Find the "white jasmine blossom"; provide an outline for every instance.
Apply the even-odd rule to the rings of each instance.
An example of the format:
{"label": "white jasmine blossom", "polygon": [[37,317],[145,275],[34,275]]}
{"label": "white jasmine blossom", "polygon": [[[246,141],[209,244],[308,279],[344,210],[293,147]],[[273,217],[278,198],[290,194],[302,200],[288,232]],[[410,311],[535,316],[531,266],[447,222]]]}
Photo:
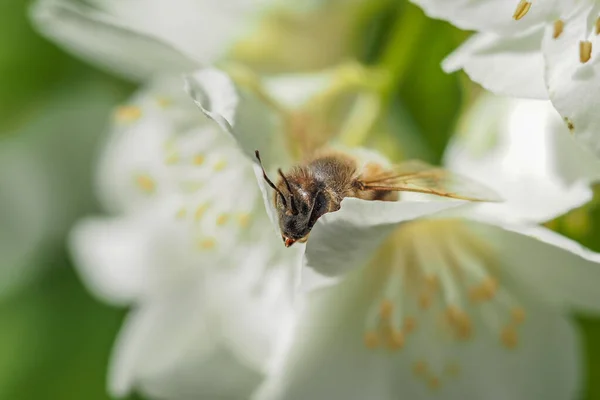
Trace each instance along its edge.
{"label": "white jasmine blossom", "polygon": [[77,225],[71,236],[71,248],[78,271],[89,288],[108,303],[133,307],[115,345],[110,369],[109,388],[112,395],[123,396],[136,389],[153,398],[185,399],[193,397],[247,399],[269,370],[273,349],[292,321],[291,296],[293,289],[294,266],[298,264],[298,252],[284,252],[274,235],[260,200],[262,195],[254,182],[252,165],[237,148],[232,138],[222,133],[216,124],[202,116],[181,89],[181,80],[165,78],[152,83],[115,112],[115,127],[101,156],[98,171],[98,194],[110,216],[88,218]]}
{"label": "white jasmine blossom", "polygon": [[[600,276],[600,257],[571,241],[533,223],[550,218],[588,201],[590,193],[583,183],[571,187],[557,177],[552,164],[543,159],[546,149],[533,156],[539,167],[534,176],[514,169],[506,181],[496,182],[499,170],[508,169],[521,149],[514,148],[531,143],[512,139],[514,123],[499,128],[498,148],[488,148],[488,156],[463,163],[456,160],[464,144],[459,142],[451,147],[448,158],[452,167],[479,166],[490,173],[484,182],[509,198],[506,205],[487,206],[459,201],[433,201],[422,196],[403,195],[400,202],[382,202],[345,198],[339,211],[322,215],[313,228],[305,249],[305,266],[328,279],[328,286],[311,292],[288,346],[276,367],[254,399],[394,399],[404,396],[415,400],[442,395],[446,398],[527,399],[536,398],[575,399],[580,387],[580,352],[578,338],[567,313],[574,309],[597,313],[600,305],[595,282]],[[248,156],[259,139],[278,145],[282,139],[292,148],[307,139],[279,133],[287,131],[251,129],[261,117],[258,112],[252,113],[253,124],[237,116],[250,110],[242,89],[217,70],[201,71],[188,79],[188,89],[202,110],[235,137]],[[510,184],[523,189],[522,181],[535,177],[552,179],[534,188],[555,198],[535,213]],[[509,119],[522,119],[518,106],[510,110]],[[268,154],[281,157],[286,147],[275,150],[271,146]],[[273,121],[273,113],[264,114],[261,121]],[[544,136],[543,128],[531,134]]]}
{"label": "white jasmine blossom", "polygon": [[506,1],[501,0],[467,1],[413,0],[430,16],[447,20],[464,29],[474,30],[478,32],[453,54],[444,61],[443,67],[448,73],[463,68],[472,79],[493,92],[512,96],[550,99],[571,132],[577,139],[596,154],[600,154],[600,141],[597,134],[600,121],[595,112],[599,101],[596,97],[599,70],[595,44],[600,30],[600,4],[595,0],[528,1],[524,0]]}
{"label": "white jasmine blossom", "polygon": [[[334,64],[347,56],[351,47],[349,31],[355,22],[363,0],[320,0],[304,4],[286,0],[178,0],[166,2],[159,0],[97,0],[87,3],[70,0],[39,0],[32,6],[31,17],[38,30],[70,51],[102,67],[132,79],[144,79],[160,73],[181,73],[228,59],[240,61],[267,71],[282,71],[314,69]],[[320,46],[313,46],[318,39]]]}

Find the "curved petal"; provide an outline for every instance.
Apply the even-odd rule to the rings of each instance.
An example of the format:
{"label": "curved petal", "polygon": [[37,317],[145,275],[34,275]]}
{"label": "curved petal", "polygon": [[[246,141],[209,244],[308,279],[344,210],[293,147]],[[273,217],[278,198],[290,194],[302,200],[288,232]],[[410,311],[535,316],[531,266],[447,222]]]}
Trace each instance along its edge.
{"label": "curved petal", "polygon": [[345,274],[366,262],[387,236],[396,228],[399,223],[429,216],[442,211],[465,205],[463,201],[405,201],[391,202],[367,201],[354,198],[347,198],[342,201],[342,206],[340,210],[332,213],[328,213],[319,218],[312,230],[306,246],[304,265],[326,276],[336,276]]}
{"label": "curved petal", "polygon": [[196,282],[189,281],[188,285],[163,296],[149,299],[130,315],[120,334],[112,356],[109,380],[109,389],[112,394],[120,397],[128,394],[134,386],[141,386],[144,391],[154,396],[166,396],[172,399],[176,394],[202,396],[218,396],[238,398],[247,397],[260,380],[261,376],[258,371],[240,362],[231,351],[224,347],[215,333],[215,325],[211,323],[210,312],[205,305],[206,293]]}
{"label": "curved petal", "polygon": [[123,20],[83,4],[78,4],[71,0],[38,0],[31,9],[31,17],[36,27],[42,34],[63,45],[69,50],[109,70],[114,71],[129,79],[143,80],[159,73],[178,73],[192,70],[198,66],[197,62],[183,53],[168,42],[150,32],[143,32]]}
{"label": "curved petal", "polygon": [[513,20],[513,15],[519,3],[517,0],[410,0],[423,9],[428,16],[449,21],[454,25],[464,30],[471,30],[509,35],[525,31],[532,27],[542,24],[557,14],[560,15],[561,4],[560,0],[542,0],[534,1],[527,15],[518,21]]}
{"label": "curved petal", "polygon": [[[279,366],[261,387],[253,400],[347,399],[352,400],[372,399],[391,400],[402,398],[421,400],[437,398],[456,400],[475,398],[492,400],[546,398],[556,400],[575,398],[578,393],[581,378],[579,341],[573,326],[564,316],[550,309],[532,305],[531,315],[520,329],[519,346],[514,349],[504,348],[498,338],[481,326],[476,327],[476,334],[470,340],[456,344],[449,343],[439,324],[417,327],[415,332],[407,337],[404,347],[396,352],[384,348],[368,349],[362,341],[371,298],[370,276],[364,268],[351,274],[341,284],[311,294],[309,303],[301,315],[293,338],[279,360]],[[441,373],[432,384],[416,368],[426,354],[436,361]]]}
{"label": "curved petal", "polygon": [[566,28],[561,36],[557,39],[552,39],[552,33],[549,28],[543,41],[543,49],[546,65],[546,82],[552,103],[564,120],[574,138],[596,155],[600,156],[600,118],[597,111],[600,106],[600,98],[596,95],[600,89],[600,54],[598,45],[594,46],[590,61],[584,64],[580,62],[579,49],[579,43],[586,35],[585,19],[580,16],[572,21],[566,21]]}
{"label": "curved petal", "polygon": [[525,227],[506,223],[499,226],[477,224],[478,231],[497,250],[498,260],[502,264],[500,281],[506,280],[513,287],[519,287],[523,296],[533,298],[543,299],[546,303],[567,309],[574,309],[585,312],[596,313],[600,310],[600,293],[596,284],[600,278],[600,255],[583,247],[576,242],[542,227],[533,226]]}
{"label": "curved petal", "polygon": [[548,95],[544,80],[544,62],[541,50],[541,43],[544,30],[540,28],[518,36],[506,37],[491,33],[476,33],[444,60],[441,67],[447,72],[452,72],[463,69],[471,79],[492,92],[497,94],[528,98],[547,99]]}
{"label": "curved petal", "polygon": [[117,219],[113,220],[105,218],[91,218],[79,222],[70,234],[69,246],[79,273],[92,292],[108,303],[121,305],[130,303],[142,292],[148,260],[146,250],[147,238],[140,234],[141,229],[137,222]]}
{"label": "curved petal", "polygon": [[274,170],[270,166],[284,167],[290,163],[290,157],[286,154],[283,130],[283,122],[273,109],[254,94],[246,91],[232,80],[226,73],[216,69],[203,69],[185,78],[185,88],[196,104],[205,115],[213,120],[226,132],[233,136],[242,150],[251,160],[255,161],[255,151],[259,149],[266,170]]}
{"label": "curved petal", "polygon": [[[592,196],[583,168],[567,165],[565,160],[559,165],[557,159],[565,152],[575,157],[571,164],[577,163],[583,151],[563,143],[559,149],[556,145],[557,136],[566,135],[565,129],[560,123],[560,118],[549,102],[533,100],[513,100],[490,96],[482,98],[472,109],[447,148],[445,156],[445,165],[450,169],[475,180],[484,183],[497,192],[504,201],[500,203],[481,204],[476,206],[477,212],[486,213],[504,220],[518,220],[538,223],[550,220],[588,202]],[[571,174],[579,170],[580,176],[566,183],[561,167],[567,167]],[[562,130],[555,130],[557,122]]]}

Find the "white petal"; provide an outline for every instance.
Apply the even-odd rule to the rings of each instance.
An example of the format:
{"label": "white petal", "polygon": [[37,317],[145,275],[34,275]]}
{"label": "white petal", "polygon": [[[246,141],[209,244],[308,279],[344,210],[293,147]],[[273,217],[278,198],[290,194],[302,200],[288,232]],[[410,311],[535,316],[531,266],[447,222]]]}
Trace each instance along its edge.
{"label": "white petal", "polygon": [[490,225],[479,225],[477,229],[481,236],[486,238],[496,251],[497,261],[502,264],[500,281],[510,282],[510,287],[518,287],[522,295],[526,297],[541,299],[547,303],[569,310],[574,309],[585,312],[597,313],[600,309],[600,294],[597,283],[600,278],[600,255],[583,247],[576,242],[542,227],[526,227],[510,224],[503,224],[502,228]]}
{"label": "white petal", "polygon": [[[420,400],[440,398],[453,400],[472,399],[502,400],[506,399],[527,400],[538,397],[559,400],[575,398],[580,384],[580,351],[578,339],[571,323],[561,315],[550,309],[532,307],[530,317],[519,330],[519,346],[511,351],[503,347],[496,334],[479,325],[473,338],[458,344],[450,342],[444,331],[434,331],[439,325],[419,326],[416,331],[407,337],[404,348],[394,353],[385,349],[368,350],[362,340],[365,331],[364,322],[372,301],[372,274],[363,269],[349,275],[341,284],[311,294],[308,307],[303,311],[287,352],[282,353],[279,366],[261,387],[254,400],[346,399],[351,400],[373,399],[390,400],[405,398]],[[413,369],[416,361],[429,359],[442,361],[441,368],[447,363],[456,365],[460,370],[457,376],[439,375],[441,386],[433,391],[423,378],[416,376]]]}
{"label": "white petal", "polygon": [[594,42],[591,60],[584,64],[579,61],[579,41],[586,39],[586,33],[585,20],[582,15],[572,21],[567,21],[562,35],[557,39],[553,39],[549,28],[543,42],[543,50],[547,68],[546,73],[546,83],[551,100],[554,106],[564,119],[567,126],[576,140],[598,156],[600,152],[600,119],[597,112],[600,106],[600,97],[596,95],[600,89],[600,43],[595,36],[589,39]]}
{"label": "white petal", "polygon": [[[533,100],[512,100],[489,95],[484,97],[473,107],[449,145],[445,155],[445,165],[450,169],[484,184],[495,190],[504,201],[499,203],[478,204],[476,212],[487,213],[503,220],[520,220],[538,223],[547,221],[589,201],[592,195],[582,170],[579,178],[566,182],[555,159],[565,151],[579,160],[578,151],[566,143],[560,148],[556,148],[556,137],[566,134],[558,115],[549,102]],[[562,130],[556,131],[556,123]],[[575,173],[574,168],[570,168],[571,174]]]}
{"label": "white petal", "polygon": [[150,299],[142,305],[130,315],[119,337],[114,350],[109,380],[110,392],[116,396],[123,396],[129,393],[134,386],[140,386],[151,395],[171,398],[180,396],[217,396],[241,398],[247,397],[260,380],[260,373],[239,361],[232,352],[218,342],[219,338],[215,333],[216,326],[210,321],[210,312],[206,307],[206,294],[201,286],[191,280],[186,286],[180,287],[177,291]]}
{"label": "white petal", "polygon": [[255,96],[234,83],[232,79],[225,73],[216,69],[205,69],[185,78],[185,89],[204,114],[215,121],[223,130],[233,136],[240,147],[249,158],[255,161],[255,151],[259,149],[266,170],[272,170],[271,166],[284,167],[289,164],[290,157],[286,152],[283,131],[283,122],[274,110]]}
{"label": "white petal", "polygon": [[556,0],[542,0],[534,1],[527,15],[517,22],[512,18],[519,1],[503,0],[410,0],[422,8],[428,16],[449,21],[454,25],[464,30],[472,30],[486,32],[494,32],[509,35],[525,31],[534,26],[544,23],[558,13],[559,15],[561,3]]}
{"label": "white petal", "polygon": [[71,233],[69,246],[76,266],[84,281],[93,293],[100,297],[103,301],[113,304],[127,304],[141,294],[144,281],[148,259],[146,249],[146,237],[141,234],[140,226],[133,221],[115,220],[97,218],[80,221]]}
{"label": "white petal", "polygon": [[368,201],[352,198],[347,198],[342,201],[342,206],[340,210],[332,213],[328,213],[319,218],[312,230],[307,243],[305,257],[305,265],[326,276],[335,276],[342,275],[365,263],[370,258],[385,238],[402,222],[429,216],[442,211],[465,205],[463,201],[433,201],[429,202],[407,201],[392,202]]}
{"label": "white petal", "polygon": [[541,28],[518,36],[506,37],[491,33],[478,33],[474,35],[443,61],[442,68],[447,72],[452,72],[463,69],[471,79],[494,93],[519,97],[542,99],[549,98],[544,82],[544,62],[541,50],[541,43],[544,30]]}
{"label": "white petal", "polygon": [[367,350],[362,341],[364,325],[364,318],[368,304],[369,282],[361,270],[352,272],[340,285],[312,292],[306,308],[301,315],[288,351],[282,353],[279,365],[254,397],[255,400],[272,400],[337,399],[358,400],[371,399],[386,400],[390,399],[391,383],[393,379],[398,379],[398,375],[392,375],[391,361],[380,357],[374,352]]}
{"label": "white petal", "polygon": [[145,79],[158,73],[177,73],[194,69],[199,64],[162,38],[156,36],[151,32],[141,31],[127,21],[82,4],[78,4],[71,0],[39,0],[32,8],[31,15],[36,27],[46,36],[62,44],[69,50],[88,59],[101,66],[131,79]]}

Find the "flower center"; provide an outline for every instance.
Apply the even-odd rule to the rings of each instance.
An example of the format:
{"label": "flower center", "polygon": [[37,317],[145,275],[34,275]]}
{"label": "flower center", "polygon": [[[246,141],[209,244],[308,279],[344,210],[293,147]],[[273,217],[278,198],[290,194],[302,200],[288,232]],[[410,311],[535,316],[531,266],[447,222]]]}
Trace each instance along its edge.
{"label": "flower center", "polygon": [[498,256],[470,227],[464,220],[446,219],[442,220],[421,220],[403,224],[391,238],[380,255],[371,266],[379,279],[375,300],[367,315],[364,343],[370,349],[392,353],[404,348],[412,360],[415,374],[433,388],[439,387],[444,377],[456,376],[459,366],[452,357],[453,348],[473,339],[476,334],[491,335],[494,341],[508,349],[515,349],[519,343],[518,331],[525,318],[525,311],[498,279]]}

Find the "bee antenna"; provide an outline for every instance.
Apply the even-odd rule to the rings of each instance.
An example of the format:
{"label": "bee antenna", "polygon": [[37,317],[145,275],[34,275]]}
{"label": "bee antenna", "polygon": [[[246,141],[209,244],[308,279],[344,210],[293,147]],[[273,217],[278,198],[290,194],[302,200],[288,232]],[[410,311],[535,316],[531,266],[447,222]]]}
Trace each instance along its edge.
{"label": "bee antenna", "polygon": [[264,168],[262,164],[262,160],[261,160],[259,151],[255,149],[255,155],[258,161],[261,168],[264,180],[268,183],[268,185],[278,193],[281,197],[283,203],[286,208],[287,208],[287,202],[284,195],[283,194],[273,183],[268,177]]}
{"label": "bee antenna", "polygon": [[281,169],[277,169],[279,174],[282,178],[290,194],[290,196],[291,210],[294,215],[298,214],[298,211],[295,204],[294,199],[293,192],[289,183],[287,179],[283,173]]}

